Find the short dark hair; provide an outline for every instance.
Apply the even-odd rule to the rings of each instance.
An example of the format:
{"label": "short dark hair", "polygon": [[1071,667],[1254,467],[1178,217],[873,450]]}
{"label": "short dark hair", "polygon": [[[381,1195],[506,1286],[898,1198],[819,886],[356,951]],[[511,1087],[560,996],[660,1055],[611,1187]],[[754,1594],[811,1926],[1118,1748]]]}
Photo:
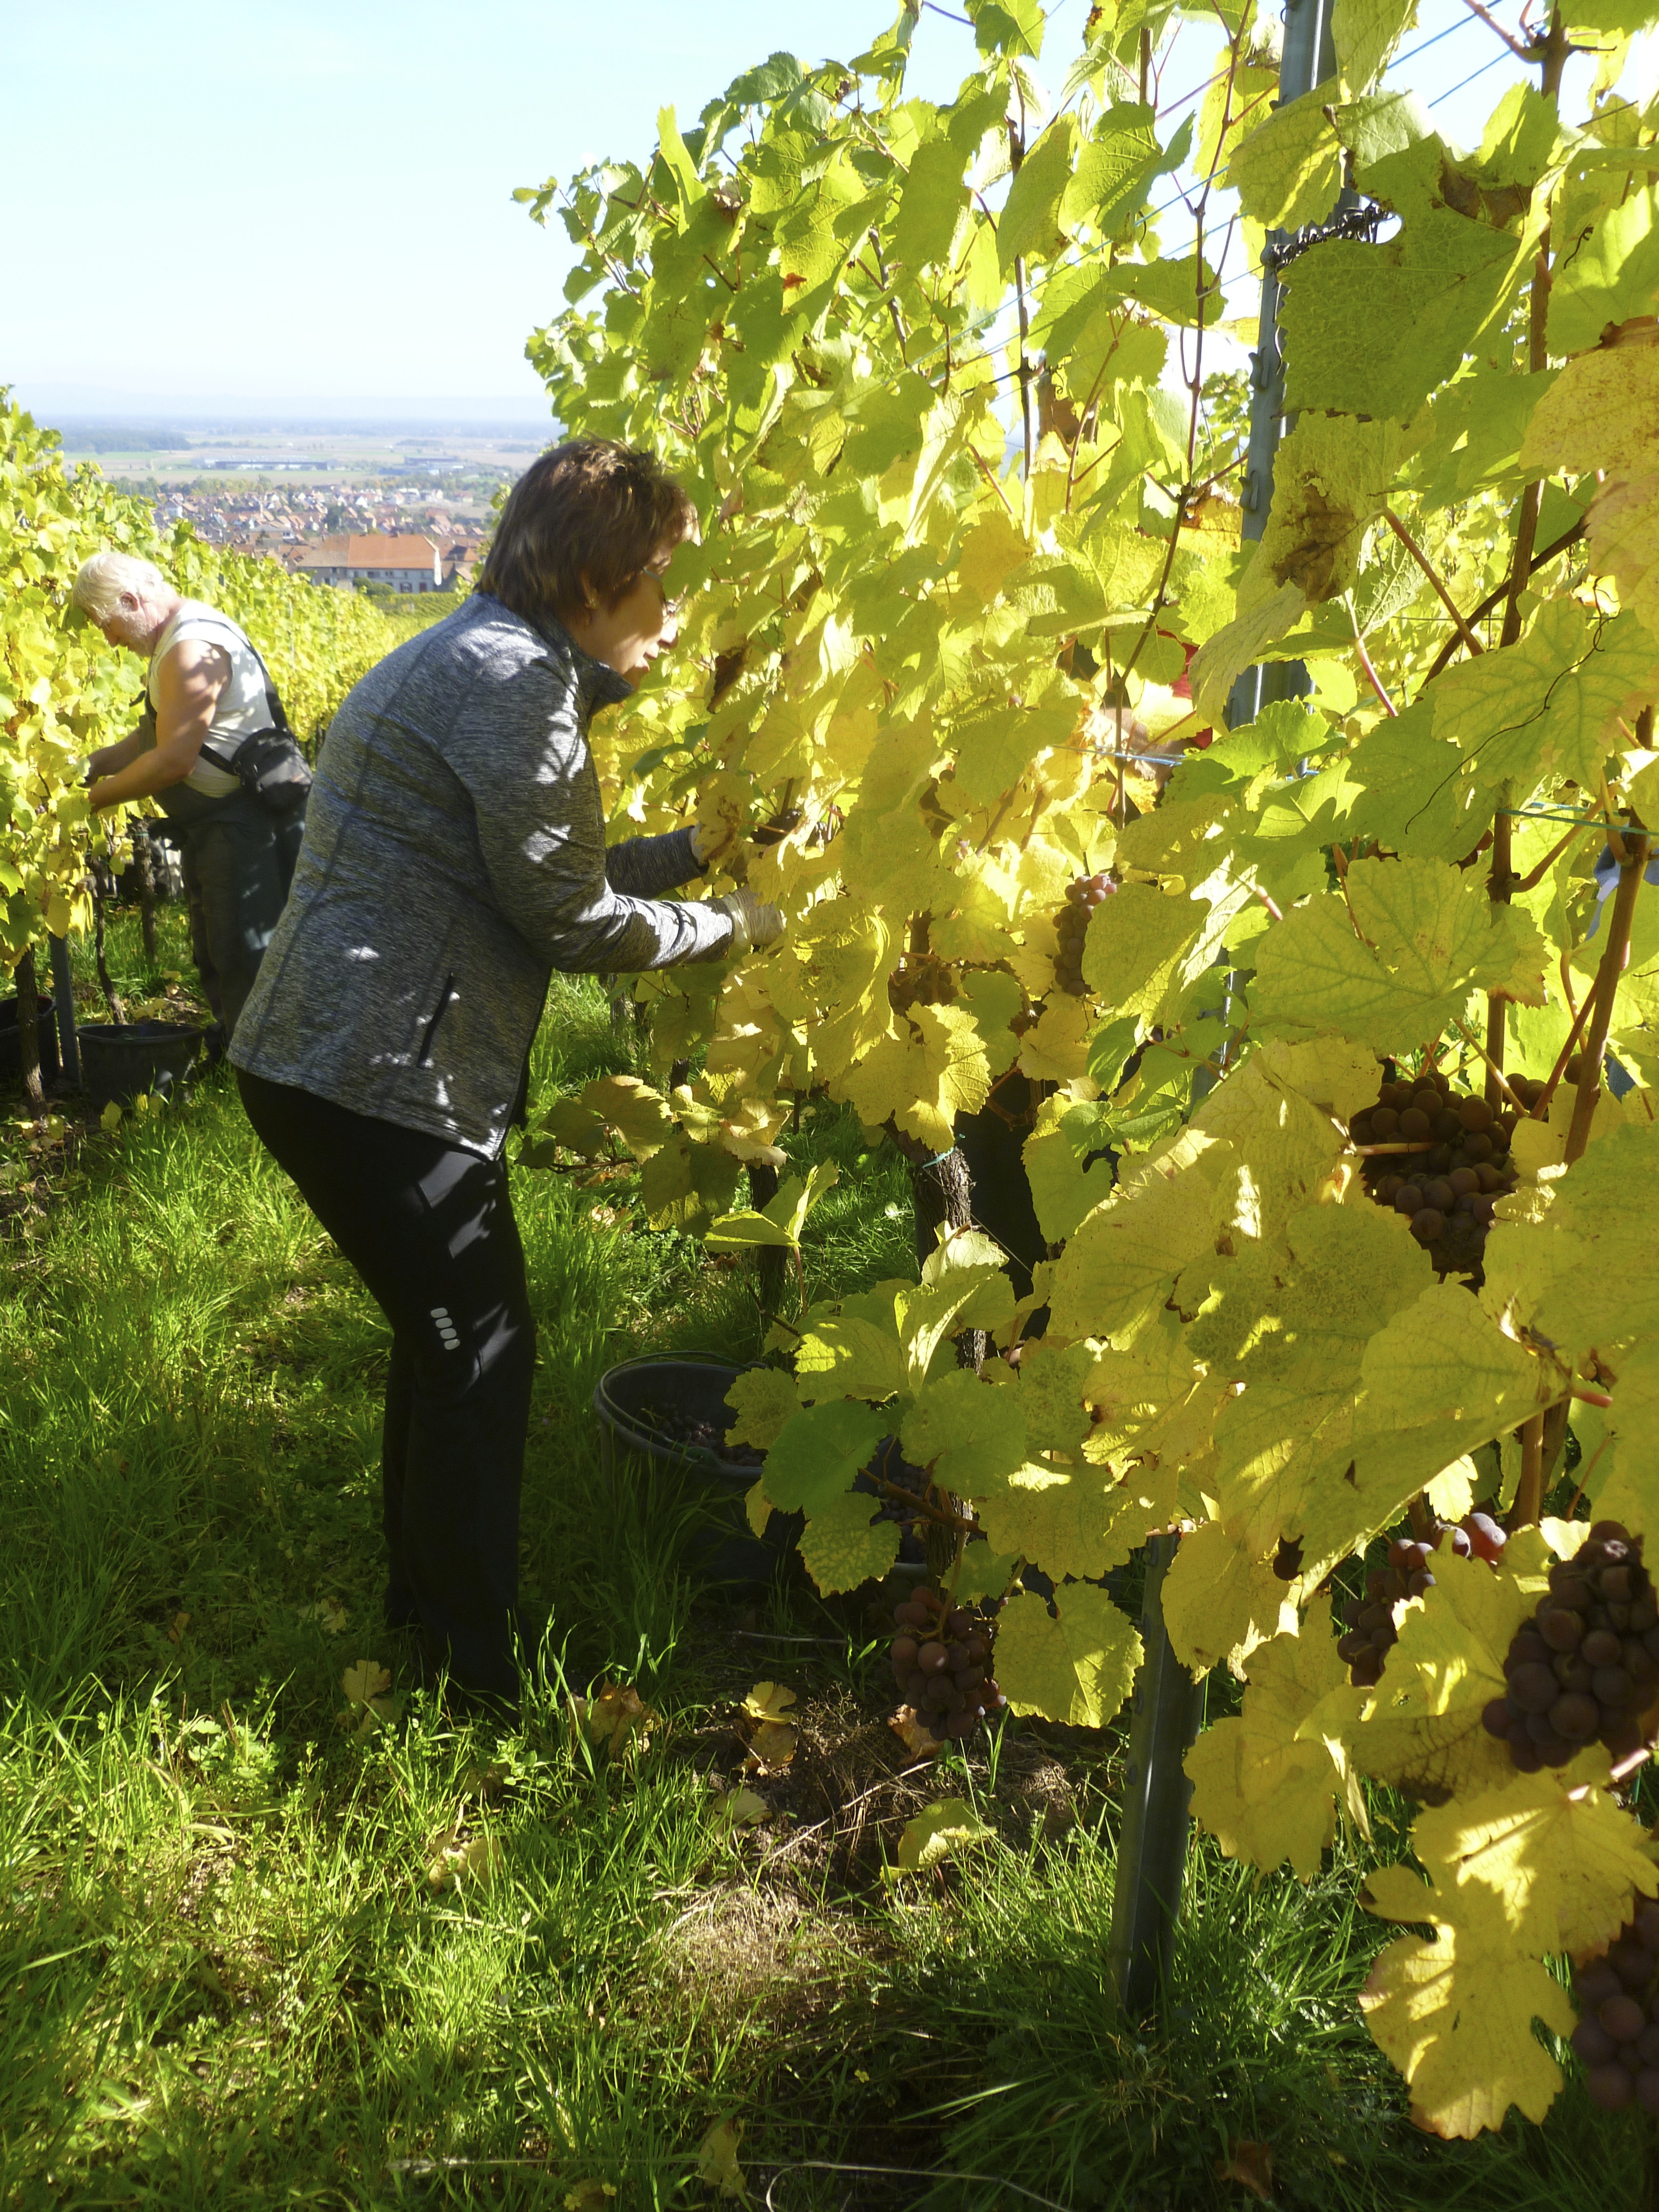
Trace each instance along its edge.
{"label": "short dark hair", "polygon": [[530,621],[550,614],[561,619],[580,612],[590,593],[614,608],[663,545],[678,544],[696,528],[696,513],[688,495],[651,453],[612,440],[586,437],[568,441],[539,456],[514,485],[505,503],[476,586]]}

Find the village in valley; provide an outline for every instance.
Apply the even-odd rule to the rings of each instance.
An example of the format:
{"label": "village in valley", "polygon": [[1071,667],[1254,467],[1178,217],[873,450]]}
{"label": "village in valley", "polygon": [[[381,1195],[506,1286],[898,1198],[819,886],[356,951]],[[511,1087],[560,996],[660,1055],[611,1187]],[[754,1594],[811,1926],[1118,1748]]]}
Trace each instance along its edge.
{"label": "village in valley", "polygon": [[163,426],[69,424],[64,430],[64,457],[76,466],[91,465],[153,501],[160,523],[184,520],[207,543],[272,560],[320,585],[406,593],[444,592],[469,587],[495,502],[550,434],[540,426],[427,426],[430,434],[414,435],[398,425]]}

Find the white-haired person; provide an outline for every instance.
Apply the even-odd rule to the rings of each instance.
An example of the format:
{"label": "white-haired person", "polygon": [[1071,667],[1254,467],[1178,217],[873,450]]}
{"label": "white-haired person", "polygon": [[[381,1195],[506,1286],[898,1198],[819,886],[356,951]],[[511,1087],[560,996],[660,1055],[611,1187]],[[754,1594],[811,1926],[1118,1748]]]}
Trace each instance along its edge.
{"label": "white-haired person", "polygon": [[104,551],[81,565],[70,600],[111,641],[149,660],[145,712],[128,738],[94,753],[88,763],[89,800],[94,811],[150,797],[158,801],[180,844],[193,957],[224,1043],[233,1033],[287,897],[303,829],[304,796],[296,794],[279,813],[246,787],[234,763],[239,750],[255,733],[287,727],[276,692],[257,650],[238,624],[204,603],[182,598],[153,562],[116,551]]}

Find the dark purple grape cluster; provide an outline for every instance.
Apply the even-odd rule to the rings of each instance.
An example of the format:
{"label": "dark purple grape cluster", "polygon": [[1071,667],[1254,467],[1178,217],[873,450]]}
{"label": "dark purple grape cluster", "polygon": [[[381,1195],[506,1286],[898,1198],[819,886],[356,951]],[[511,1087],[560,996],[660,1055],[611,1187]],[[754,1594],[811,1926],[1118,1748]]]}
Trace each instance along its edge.
{"label": "dark purple grape cluster", "polygon": [[942,1595],[923,1587],[896,1608],[891,1660],[895,1681],[922,1724],[936,1740],[966,1740],[983,1721],[1005,1707],[1006,1699],[992,1674],[994,1622],[966,1607],[952,1607]]}
{"label": "dark purple grape cluster", "polygon": [[1645,1740],[1640,1716],[1659,1696],[1659,1604],[1642,1559],[1642,1538],[1632,1537],[1621,1523],[1597,1522],[1576,1556],[1551,1567],[1548,1593],[1514,1638],[1504,1662],[1507,1694],[1487,1704],[1481,1718],[1488,1732],[1508,1741],[1514,1764],[1524,1772],[1563,1765],[1583,1746],[1598,1739],[1616,1761],[1639,1749]]}
{"label": "dark purple grape cluster", "polygon": [[1485,1512],[1474,1511],[1456,1526],[1438,1525],[1431,1539],[1401,1539],[1390,1543],[1387,1568],[1367,1575],[1364,1598],[1349,1601],[1341,1613],[1348,1632],[1338,1644],[1339,1655],[1349,1665],[1351,1682],[1357,1686],[1371,1686],[1381,1678],[1388,1652],[1399,1638],[1394,1618],[1394,1607],[1407,1599],[1421,1595],[1436,1583],[1428,1563],[1448,1538],[1455,1554],[1495,1563],[1501,1555],[1507,1538],[1502,1526]]}
{"label": "dark purple grape cluster", "polygon": [[1620,2111],[1634,2102],[1659,2115],[1659,1996],[1654,1992],[1655,1972],[1659,1972],[1659,1903],[1644,1899],[1606,1952],[1576,1967],[1572,1991],[1582,2015],[1570,2041],[1586,2067],[1586,2087],[1593,2102],[1606,2111]]}
{"label": "dark purple grape cluster", "polygon": [[1059,945],[1055,963],[1056,980],[1060,988],[1070,995],[1084,995],[1086,990],[1082,970],[1085,940],[1093,912],[1117,888],[1110,877],[1103,872],[1074,879],[1066,889],[1066,902],[1054,919]]}
{"label": "dark purple grape cluster", "polygon": [[[1352,1118],[1349,1133],[1355,1145],[1416,1145],[1419,1152],[1378,1153],[1366,1158],[1364,1173],[1373,1200],[1407,1216],[1413,1237],[1430,1254],[1441,1274],[1477,1273],[1498,1200],[1516,1187],[1517,1176],[1508,1151],[1517,1116],[1511,1107],[1495,1110],[1482,1096],[1456,1094],[1443,1073],[1431,1068],[1416,1077],[1382,1082],[1376,1103]],[[1517,1095],[1531,1104],[1534,1089],[1520,1077],[1509,1079]]]}

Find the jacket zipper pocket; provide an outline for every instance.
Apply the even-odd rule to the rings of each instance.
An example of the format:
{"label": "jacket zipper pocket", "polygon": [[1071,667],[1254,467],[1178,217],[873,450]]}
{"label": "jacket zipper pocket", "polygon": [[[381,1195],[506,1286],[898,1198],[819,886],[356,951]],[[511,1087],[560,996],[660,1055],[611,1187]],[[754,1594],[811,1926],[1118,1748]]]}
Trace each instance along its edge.
{"label": "jacket zipper pocket", "polygon": [[437,1003],[425,1026],[415,1066],[424,1067],[428,1063],[438,1027],[453,999],[453,970],[447,977]]}

